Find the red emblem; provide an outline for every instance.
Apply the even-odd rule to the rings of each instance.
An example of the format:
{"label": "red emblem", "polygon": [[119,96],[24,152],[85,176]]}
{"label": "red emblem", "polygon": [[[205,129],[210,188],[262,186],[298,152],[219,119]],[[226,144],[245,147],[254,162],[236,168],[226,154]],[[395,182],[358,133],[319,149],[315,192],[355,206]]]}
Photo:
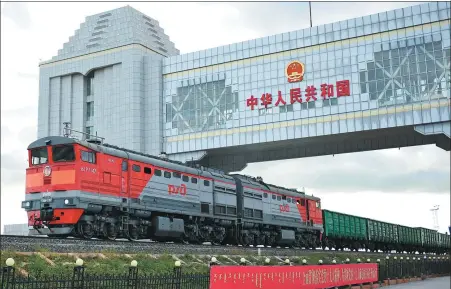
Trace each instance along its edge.
{"label": "red emblem", "polygon": [[305,72],[304,65],[304,64],[298,61],[293,61],[289,63],[286,68],[286,76],[288,80],[288,82],[292,83],[293,82],[299,82],[303,80],[304,72]]}

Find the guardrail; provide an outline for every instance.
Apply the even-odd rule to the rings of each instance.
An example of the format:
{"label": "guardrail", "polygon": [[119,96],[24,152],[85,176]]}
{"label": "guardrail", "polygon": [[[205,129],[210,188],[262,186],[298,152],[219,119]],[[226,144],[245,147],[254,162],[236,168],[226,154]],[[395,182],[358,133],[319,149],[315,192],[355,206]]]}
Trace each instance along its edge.
{"label": "guardrail", "polygon": [[216,258],[212,257],[209,273],[199,274],[183,273],[181,261],[175,261],[172,273],[160,275],[139,272],[137,261],[133,260],[130,264],[128,271],[118,275],[98,274],[89,274],[83,265],[83,260],[77,259],[71,276],[22,276],[15,267],[15,261],[10,258],[6,260],[6,266],[2,268],[0,283],[0,289],[55,289],[82,289],[86,288],[107,289],[145,289],[210,289],[235,288],[255,289],[326,288],[353,288],[352,285],[356,285],[360,288],[375,288],[394,284],[420,280],[432,277],[450,275],[451,269],[449,257],[437,257],[405,258],[390,257],[372,262],[368,258],[365,263],[358,259],[354,263],[348,259],[339,265],[335,260],[326,265],[320,260],[318,264],[308,264],[306,260],[302,260],[301,265],[293,265],[288,259],[280,265],[270,265],[269,257],[265,261],[265,265],[259,266],[247,266],[248,263],[243,257],[239,266],[228,266],[218,265]]}

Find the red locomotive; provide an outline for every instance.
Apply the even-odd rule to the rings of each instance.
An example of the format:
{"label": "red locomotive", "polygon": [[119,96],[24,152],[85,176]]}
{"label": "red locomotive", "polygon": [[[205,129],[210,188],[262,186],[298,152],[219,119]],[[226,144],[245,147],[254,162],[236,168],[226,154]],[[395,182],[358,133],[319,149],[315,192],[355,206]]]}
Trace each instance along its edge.
{"label": "red locomotive", "polygon": [[256,245],[283,245],[312,248],[319,247],[323,227],[320,199],[295,190],[264,183],[262,179],[239,175],[229,175],[210,169],[189,166],[183,163],[139,153],[105,144],[94,143],[67,137],[54,136],[39,139],[29,145],[29,167],[26,172],[26,198],[22,205],[28,214],[28,224],[44,235],[61,237],[72,236],[87,238],[98,237],[112,240],[118,237],[124,237],[133,240],[142,239],[165,240],[200,243]]}

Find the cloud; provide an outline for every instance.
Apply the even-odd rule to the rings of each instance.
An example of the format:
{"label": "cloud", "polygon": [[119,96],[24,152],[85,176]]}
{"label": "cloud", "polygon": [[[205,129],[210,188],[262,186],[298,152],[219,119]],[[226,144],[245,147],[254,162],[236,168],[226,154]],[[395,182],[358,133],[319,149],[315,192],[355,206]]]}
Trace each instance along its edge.
{"label": "cloud", "polygon": [[2,9],[2,14],[6,17],[12,20],[17,26],[18,27],[22,29],[29,29],[31,26],[31,20],[29,12],[27,3],[22,2],[18,2],[10,3],[12,2],[7,2]]}
{"label": "cloud", "polygon": [[25,73],[19,72],[17,73],[18,77],[25,78],[29,78],[37,80],[39,79],[39,75],[38,74],[30,73]]}
{"label": "cloud", "polygon": [[27,145],[36,140],[37,134],[37,127],[35,126],[29,126],[24,128],[19,132],[18,137],[19,141]]}
{"label": "cloud", "polygon": [[270,162],[266,163],[249,164],[244,172],[249,174],[262,176],[266,182],[291,187],[306,187],[322,193],[333,192],[360,192],[379,191],[387,193],[394,193],[431,192],[449,194],[450,190],[450,166],[449,153],[431,145],[429,146],[404,148],[400,150],[391,150],[367,152],[362,152],[332,156],[327,156]]}

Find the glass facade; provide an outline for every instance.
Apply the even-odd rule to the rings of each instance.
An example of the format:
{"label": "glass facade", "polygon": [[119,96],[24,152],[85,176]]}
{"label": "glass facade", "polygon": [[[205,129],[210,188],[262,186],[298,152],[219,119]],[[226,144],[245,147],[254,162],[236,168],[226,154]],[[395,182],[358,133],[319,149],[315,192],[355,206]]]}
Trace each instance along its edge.
{"label": "glass facade", "polygon": [[[179,135],[201,133],[222,129],[232,129],[291,120],[328,116],[441,99],[450,99],[450,4],[445,2],[433,2],[424,4],[277,35],[242,42],[168,58],[164,61],[165,137],[167,142],[180,141]],[[327,83],[333,84],[341,80],[350,80],[350,96],[342,97],[320,98],[321,85]],[[317,101],[290,104],[290,89],[300,87],[304,94],[306,87],[312,85],[318,90]],[[287,64],[295,59],[305,65],[305,72],[302,82],[289,83],[285,73]],[[271,92],[274,101],[266,108],[260,104],[260,95]],[[252,95],[259,99],[259,106],[252,111],[245,101]],[[279,90],[287,104],[274,106]],[[199,147],[190,145],[181,150],[205,149],[211,145]],[[221,142],[220,146],[230,145]]]}

